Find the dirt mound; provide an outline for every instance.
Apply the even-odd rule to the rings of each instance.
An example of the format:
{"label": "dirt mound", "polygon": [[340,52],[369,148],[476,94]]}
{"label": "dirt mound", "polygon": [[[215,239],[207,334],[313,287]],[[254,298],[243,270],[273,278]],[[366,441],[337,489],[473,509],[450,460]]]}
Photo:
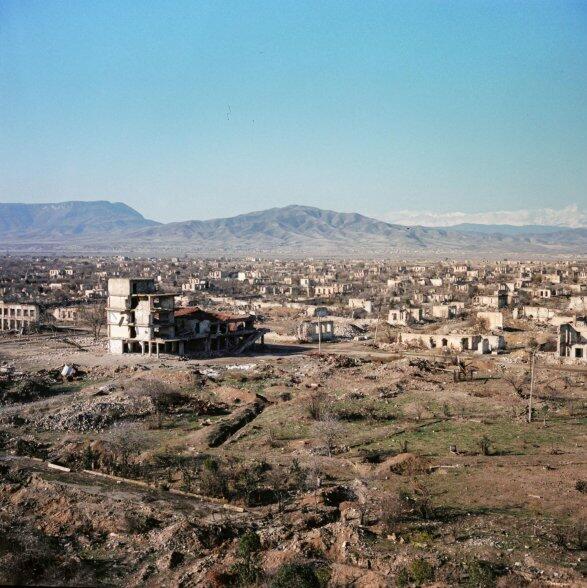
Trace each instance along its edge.
{"label": "dirt mound", "polygon": [[256,394],[245,389],[222,385],[214,389],[213,393],[215,398],[222,402],[229,404],[249,403],[256,401]]}
{"label": "dirt mound", "polygon": [[401,453],[386,459],[376,467],[375,474],[379,477],[385,477],[390,474],[403,475],[413,473],[420,473],[426,470],[428,466],[427,462],[420,457],[412,453]]}

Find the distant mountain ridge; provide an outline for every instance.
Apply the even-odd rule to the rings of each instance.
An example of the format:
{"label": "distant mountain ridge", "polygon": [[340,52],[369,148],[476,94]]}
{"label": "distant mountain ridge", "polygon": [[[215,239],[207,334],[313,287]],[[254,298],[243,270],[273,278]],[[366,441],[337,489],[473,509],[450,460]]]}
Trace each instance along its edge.
{"label": "distant mountain ridge", "polygon": [[439,228],[402,226],[381,221],[355,213],[342,213],[306,206],[294,205],[243,214],[237,216],[202,221],[194,220],[164,224],[149,220],[127,205],[105,201],[77,201],[52,204],[0,204],[0,248],[21,252],[105,253],[120,252],[151,254],[247,255],[256,254],[279,256],[386,256],[406,254],[464,254],[481,256],[492,253],[540,253],[544,254],[587,253],[587,229],[516,227],[496,227],[469,225]]}
{"label": "distant mountain ridge", "polygon": [[105,231],[112,231],[136,229],[160,224],[146,219],[141,214],[124,203],[103,201],[68,201],[70,202],[52,203],[20,204],[12,203],[0,203],[0,238],[13,239],[37,237],[44,239],[51,236],[60,237],[72,235],[104,234]]}

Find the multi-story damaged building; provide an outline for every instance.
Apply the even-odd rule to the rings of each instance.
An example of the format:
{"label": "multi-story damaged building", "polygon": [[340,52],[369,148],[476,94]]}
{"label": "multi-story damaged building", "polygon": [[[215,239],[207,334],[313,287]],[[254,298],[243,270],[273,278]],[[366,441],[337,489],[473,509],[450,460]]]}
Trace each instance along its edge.
{"label": "multi-story damaged building", "polygon": [[175,337],[174,310],[175,293],[161,293],[156,290],[155,281],[150,278],[111,278],[108,282],[107,318],[109,347],[111,353],[120,354],[128,352],[153,353],[159,354],[161,352],[184,353],[184,341]]}
{"label": "multi-story damaged building", "polygon": [[156,290],[155,281],[151,279],[136,279],[114,278],[108,281],[109,294],[107,307],[109,351],[116,354],[138,352],[145,354],[201,352],[241,353],[260,339],[262,343],[267,329],[257,329],[254,325],[254,317],[206,312],[196,307],[175,309],[175,301],[176,293],[163,293]]}
{"label": "multi-story damaged building", "polygon": [[29,331],[34,325],[38,324],[40,317],[40,309],[38,305],[33,303],[12,303],[0,301],[0,331]]}

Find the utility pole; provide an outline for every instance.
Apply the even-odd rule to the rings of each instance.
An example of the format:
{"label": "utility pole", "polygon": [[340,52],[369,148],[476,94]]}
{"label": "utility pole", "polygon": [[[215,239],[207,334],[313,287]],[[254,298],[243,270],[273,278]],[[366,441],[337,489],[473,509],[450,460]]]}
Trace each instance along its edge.
{"label": "utility pole", "polygon": [[320,354],[321,352],[321,341],[322,337],[321,318],[321,314],[318,314],[318,350]]}
{"label": "utility pole", "polygon": [[528,423],[532,422],[532,404],[533,396],[534,380],[534,376],[535,360],[536,350],[532,350],[531,372],[531,376],[530,389],[528,409]]}

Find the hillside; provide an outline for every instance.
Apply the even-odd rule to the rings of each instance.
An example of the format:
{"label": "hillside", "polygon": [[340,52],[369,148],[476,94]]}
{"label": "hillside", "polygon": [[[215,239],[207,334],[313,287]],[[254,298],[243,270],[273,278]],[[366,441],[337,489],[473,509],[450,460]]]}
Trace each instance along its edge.
{"label": "hillside", "polygon": [[164,224],[149,220],[125,204],[96,201],[52,204],[0,204],[0,247],[21,252],[38,252],[43,251],[76,253],[99,252],[103,253],[116,252],[154,254],[180,254],[184,253],[244,255],[253,254],[292,256],[309,255],[386,256],[406,254],[442,255],[447,254],[487,255],[492,254],[537,253],[543,254],[584,253],[587,249],[587,229],[552,228],[546,231],[531,227],[505,230],[498,226],[445,228],[409,227],[387,223],[355,213],[340,213],[312,207],[295,205],[244,214],[233,217],[201,221],[194,220]]}
{"label": "hillside", "polygon": [[140,213],[123,203],[113,203],[106,201],[71,201],[62,203],[22,204],[0,203],[0,238],[8,244],[35,239],[44,242],[69,236],[103,235],[107,232],[117,233],[123,231],[158,225],[159,223],[145,219]]}

